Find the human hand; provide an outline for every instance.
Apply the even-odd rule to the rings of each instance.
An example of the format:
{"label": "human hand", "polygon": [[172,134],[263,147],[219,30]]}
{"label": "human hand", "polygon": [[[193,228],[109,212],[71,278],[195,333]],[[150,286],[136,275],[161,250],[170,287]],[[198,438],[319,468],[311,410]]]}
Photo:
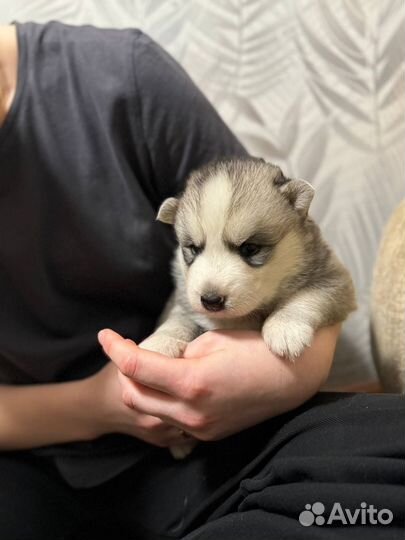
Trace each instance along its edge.
{"label": "human hand", "polygon": [[122,400],[128,407],[142,413],[160,418],[200,440],[213,440],[222,438],[300,405],[317,391],[328,375],[340,326],[336,325],[317,331],[313,343],[294,363],[278,357],[269,350],[259,332],[245,331],[209,331],[187,345],[183,358],[168,359],[162,355],[139,348],[136,344],[123,338],[111,330],[105,330],[99,333],[99,340],[106,353],[120,370],[119,378],[122,386]]}
{"label": "human hand", "polygon": [[109,433],[120,433],[133,436],[156,446],[165,447],[184,443],[185,438],[179,429],[165,422],[159,418],[139,411],[129,409],[123,402],[121,398],[122,391],[118,378],[118,370],[113,362],[109,362],[98,373],[88,378],[88,391],[91,396],[95,405],[93,410],[96,411],[96,417],[91,420],[95,423],[94,438]]}

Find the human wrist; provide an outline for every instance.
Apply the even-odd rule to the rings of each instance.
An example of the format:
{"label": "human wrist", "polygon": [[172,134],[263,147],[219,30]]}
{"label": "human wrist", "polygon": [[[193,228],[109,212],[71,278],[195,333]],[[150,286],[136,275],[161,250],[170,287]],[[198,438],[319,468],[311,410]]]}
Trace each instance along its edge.
{"label": "human wrist", "polygon": [[69,392],[71,396],[70,401],[70,412],[73,428],[75,433],[72,433],[72,440],[83,441],[93,440],[101,435],[98,404],[94,394],[93,376],[66,384],[71,386]]}
{"label": "human wrist", "polygon": [[90,440],[95,439],[105,434],[106,428],[103,421],[105,409],[98,382],[98,373],[97,373],[77,382],[77,404],[80,411],[80,418],[78,424],[81,434],[83,440]]}
{"label": "human wrist", "polygon": [[123,404],[119,400],[121,392],[118,380],[116,367],[110,362],[99,371],[93,375],[82,381],[83,385],[81,392],[83,397],[84,417],[84,430],[89,438],[96,438],[111,433],[121,431],[122,411]]}

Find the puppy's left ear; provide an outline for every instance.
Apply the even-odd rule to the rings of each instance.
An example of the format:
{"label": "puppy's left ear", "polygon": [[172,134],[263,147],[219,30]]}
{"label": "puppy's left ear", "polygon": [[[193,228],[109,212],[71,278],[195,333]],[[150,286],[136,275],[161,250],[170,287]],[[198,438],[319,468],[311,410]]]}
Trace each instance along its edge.
{"label": "puppy's left ear", "polygon": [[287,198],[289,202],[302,217],[306,219],[310,205],[315,193],[315,190],[309,182],[297,179],[290,179],[284,178],[284,180],[279,182],[275,181],[275,185],[279,187],[280,192]]}
{"label": "puppy's left ear", "polygon": [[178,198],[170,197],[165,200],[161,205],[158,211],[157,217],[156,218],[157,220],[170,225],[174,224],[179,202]]}

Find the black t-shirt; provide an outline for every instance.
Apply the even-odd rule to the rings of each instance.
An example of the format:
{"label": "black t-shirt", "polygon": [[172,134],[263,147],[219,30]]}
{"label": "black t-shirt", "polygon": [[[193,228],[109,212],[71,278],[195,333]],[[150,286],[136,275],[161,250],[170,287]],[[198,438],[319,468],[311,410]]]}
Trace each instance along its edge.
{"label": "black t-shirt", "polygon": [[[106,362],[96,338],[98,329],[108,326],[138,342],[151,332],[172,287],[169,268],[174,241],[171,229],[155,221],[157,207],[168,196],[179,193],[190,170],[219,157],[247,154],[243,148],[179,65],[151,39],[138,30],[103,30],[88,26],[75,27],[54,22],[47,24],[17,24],[19,59],[17,91],[11,108],[0,131],[0,383],[29,384],[78,379],[96,371]],[[57,446],[46,451],[56,454],[76,454],[82,447],[90,458],[102,446],[111,457],[111,446],[102,442]]]}

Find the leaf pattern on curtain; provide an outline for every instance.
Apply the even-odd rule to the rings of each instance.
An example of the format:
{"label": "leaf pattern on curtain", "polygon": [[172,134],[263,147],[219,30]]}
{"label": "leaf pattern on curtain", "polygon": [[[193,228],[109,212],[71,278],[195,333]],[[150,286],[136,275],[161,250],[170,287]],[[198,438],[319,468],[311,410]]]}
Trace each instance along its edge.
{"label": "leaf pattern on curtain", "polygon": [[289,175],[306,179],[315,185],[316,194],[311,211],[321,226],[325,236],[352,273],[358,293],[359,309],[345,324],[328,386],[376,380],[376,375],[372,359],[369,332],[369,294],[373,266],[382,229],[394,207],[405,194],[404,158],[405,154],[405,4],[402,0],[123,0],[112,2],[93,0],[0,0],[0,22],[33,20],[43,22],[54,19],[74,24],[93,24],[105,27],[140,27],[170,52],[185,68],[252,154],[266,158],[280,164]]}

